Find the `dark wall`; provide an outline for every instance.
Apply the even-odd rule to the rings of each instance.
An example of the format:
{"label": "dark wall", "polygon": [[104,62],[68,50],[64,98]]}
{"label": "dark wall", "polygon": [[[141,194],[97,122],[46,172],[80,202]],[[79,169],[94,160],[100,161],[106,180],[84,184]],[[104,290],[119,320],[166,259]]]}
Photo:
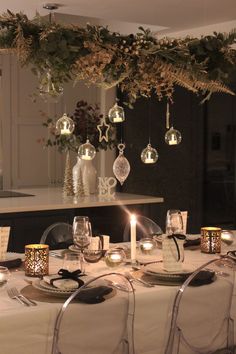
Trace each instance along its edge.
{"label": "dark wall", "polygon": [[[163,139],[166,131],[165,124],[166,102],[160,102],[154,97],[150,99],[138,99],[133,110],[125,108],[126,120],[123,126],[123,138],[126,144],[125,154],[130,162],[131,168],[130,174],[121,191],[126,192],[164,197],[165,202],[161,205],[156,207],[152,216],[155,221],[164,228],[166,211],[172,209],[188,210],[189,214],[188,223],[188,232],[199,232],[202,221],[203,185],[204,153],[204,106],[199,104],[201,99],[184,90],[178,89],[174,96],[174,104],[170,107],[171,121],[173,118],[174,127],[180,131],[182,135],[182,141],[180,145],[176,146],[168,146]],[[150,121],[151,143],[153,147],[157,148],[159,154],[159,158],[157,163],[153,165],[146,165],[141,162],[140,156],[142,149],[148,144],[148,124]],[[122,96],[121,99],[126,100]]]}

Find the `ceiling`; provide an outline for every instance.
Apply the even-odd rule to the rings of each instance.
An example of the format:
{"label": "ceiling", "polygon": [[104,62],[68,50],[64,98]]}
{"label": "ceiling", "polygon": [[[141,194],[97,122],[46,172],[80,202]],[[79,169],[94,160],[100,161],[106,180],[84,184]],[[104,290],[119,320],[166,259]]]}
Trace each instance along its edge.
{"label": "ceiling", "polygon": [[[136,27],[142,25],[158,31],[171,32],[178,31],[226,22],[236,20],[236,0],[139,0],[132,1],[122,0],[56,0],[57,4],[61,5],[56,12],[73,15],[92,17],[102,19],[110,26],[113,21],[118,27],[126,24],[120,24],[121,20],[128,23]],[[44,16],[49,12],[43,9],[43,4],[51,1],[31,0],[0,0],[0,14],[9,9],[14,12],[22,11],[32,18],[37,11]]]}

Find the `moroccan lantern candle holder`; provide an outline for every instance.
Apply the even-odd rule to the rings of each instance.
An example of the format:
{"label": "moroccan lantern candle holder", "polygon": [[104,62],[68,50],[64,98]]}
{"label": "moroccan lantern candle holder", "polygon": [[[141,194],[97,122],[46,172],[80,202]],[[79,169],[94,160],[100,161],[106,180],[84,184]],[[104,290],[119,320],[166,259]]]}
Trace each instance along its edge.
{"label": "moroccan lantern candle holder", "polygon": [[49,246],[44,244],[30,244],[25,246],[25,276],[40,277],[48,274],[49,270]]}
{"label": "moroccan lantern candle holder", "polygon": [[201,252],[208,253],[212,253],[212,254],[221,252],[221,228],[213,227],[204,227],[202,228],[201,229]]}

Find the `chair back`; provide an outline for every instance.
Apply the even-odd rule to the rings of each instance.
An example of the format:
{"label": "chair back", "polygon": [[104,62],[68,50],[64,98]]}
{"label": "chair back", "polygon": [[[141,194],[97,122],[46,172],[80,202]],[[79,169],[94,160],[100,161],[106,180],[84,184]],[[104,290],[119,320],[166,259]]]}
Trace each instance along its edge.
{"label": "chair back", "polygon": [[214,259],[206,263],[200,267],[187,278],[177,292],[172,310],[172,315],[169,336],[166,347],[165,354],[190,354],[194,353],[203,354],[214,353],[220,349],[225,350],[224,353],[233,354],[233,321],[230,314],[234,285],[234,279],[235,263],[227,257]]}
{"label": "chair back", "polygon": [[[139,240],[142,238],[151,236],[156,235],[160,235],[163,233],[162,230],[159,225],[158,225],[152,220],[144,216],[138,215],[136,217],[137,222],[136,227],[136,239]],[[123,241],[126,242],[130,241],[130,222],[127,222],[123,234]]]}
{"label": "chair back", "polygon": [[111,273],[99,276],[88,281],[81,287],[74,292],[65,302],[60,310],[55,323],[52,354],[76,354],[80,353],[97,354],[134,354],[133,326],[135,305],[134,298],[134,290],[131,282],[124,275],[117,273]]}
{"label": "chair back", "polygon": [[59,222],[51,225],[44,231],[42,236],[40,240],[40,244],[48,244],[51,250],[68,248],[69,245],[73,244],[73,230],[72,225],[69,224],[64,222]]}

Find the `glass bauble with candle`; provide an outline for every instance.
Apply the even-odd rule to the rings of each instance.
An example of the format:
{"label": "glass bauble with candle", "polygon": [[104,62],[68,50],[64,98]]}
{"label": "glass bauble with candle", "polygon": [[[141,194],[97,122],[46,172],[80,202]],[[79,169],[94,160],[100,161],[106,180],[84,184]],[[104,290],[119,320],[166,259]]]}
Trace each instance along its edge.
{"label": "glass bauble with candle", "polygon": [[158,159],[158,155],[157,150],[152,147],[150,143],[149,143],[146,148],[142,150],[141,155],[141,159],[143,163],[148,164],[152,164],[156,163]]}
{"label": "glass bauble with candle", "polygon": [[56,125],[56,131],[58,134],[65,135],[69,135],[73,133],[75,126],[74,122],[65,112],[62,117],[57,120]]}
{"label": "glass bauble with candle", "polygon": [[124,250],[121,248],[116,248],[112,249],[109,249],[105,254],[104,259],[107,266],[113,268],[119,267],[121,265],[126,262],[126,256]]}
{"label": "glass bauble with candle", "polygon": [[79,147],[78,152],[78,156],[83,160],[90,161],[88,160],[93,160],[96,154],[96,150],[94,146],[90,143],[89,139],[87,139],[85,144],[83,144]]}
{"label": "glass bauble with candle", "polygon": [[169,145],[177,145],[181,143],[182,139],[181,133],[177,130],[173,128],[173,126],[166,132],[165,137],[165,142]]}
{"label": "glass bauble with candle", "polygon": [[113,107],[109,110],[108,115],[109,119],[111,123],[120,123],[124,121],[125,119],[125,115],[123,107],[119,106],[116,102]]}

